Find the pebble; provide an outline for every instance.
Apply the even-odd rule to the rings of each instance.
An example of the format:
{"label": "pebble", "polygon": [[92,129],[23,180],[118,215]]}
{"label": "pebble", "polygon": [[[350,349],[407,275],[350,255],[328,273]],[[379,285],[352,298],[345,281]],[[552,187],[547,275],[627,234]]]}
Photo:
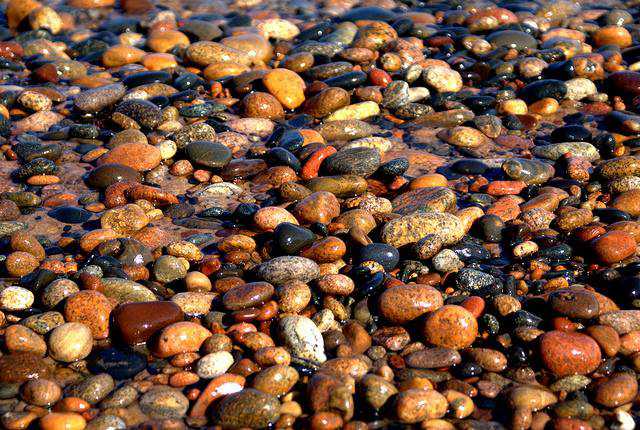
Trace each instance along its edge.
{"label": "pebble", "polygon": [[165,327],[170,325],[183,319],[183,313],[178,305],[169,301],[149,301],[151,302],[131,303],[121,304],[113,310],[113,316],[114,326],[118,331],[123,341],[130,345],[134,345],[138,343],[145,342],[150,339],[152,335],[158,332]]}
{"label": "pebble", "polygon": [[234,358],[228,351],[217,351],[206,355],[199,359],[198,361],[196,370],[199,377],[205,379],[212,379],[225,374],[234,363]]}
{"label": "pebble", "polygon": [[9,0],[0,27],[0,61],[4,78],[0,94],[0,169],[5,177],[0,195],[0,231],[4,276],[1,287],[0,427],[13,429],[236,428],[361,429],[412,426],[428,429],[479,428],[634,428],[640,325],[638,269],[640,163],[638,155],[640,68],[634,4],[617,0],[603,5],[566,2],[439,4],[388,1],[377,4],[338,1],[276,4],[271,0],[240,0],[223,5],[195,0],[186,5],[152,0],[71,0],[65,4]]}
{"label": "pebble", "polygon": [[274,423],[280,415],[280,403],[275,396],[250,388],[248,388],[237,393],[231,394],[225,397],[216,408],[215,415],[215,421],[224,427],[233,428],[264,428]]}
{"label": "pebble", "polygon": [[164,387],[160,386],[147,392],[140,397],[140,409],[143,413],[151,418],[160,419],[178,419],[185,416],[189,405],[189,401],[187,397],[178,390],[170,387]]}
{"label": "pebble", "polygon": [[305,88],[304,80],[296,73],[287,69],[278,68],[270,71],[263,76],[262,81],[267,90],[287,109],[294,109],[303,104],[305,100],[304,92]]}
{"label": "pebble", "polygon": [[280,256],[272,259],[258,266],[257,271],[258,276],[268,282],[274,285],[285,285],[291,282],[297,281],[306,283],[317,278],[320,274],[319,267],[314,261],[307,258],[295,256]]}
{"label": "pebble", "polygon": [[388,289],[381,295],[379,304],[381,313],[386,319],[395,324],[402,324],[414,320],[424,314],[435,311],[443,306],[443,299],[441,293],[431,286],[425,285],[400,285]]}
{"label": "pebble", "polygon": [[545,367],[556,375],[560,377],[576,374],[587,374],[592,372],[600,365],[601,357],[601,352],[597,343],[590,337],[585,334],[556,331],[550,331],[541,336],[540,347],[541,359],[543,360]]}
{"label": "pebble", "polygon": [[388,222],[384,225],[381,235],[383,242],[395,247],[399,247],[407,244],[414,243],[429,234],[438,234],[442,239],[444,244],[448,245],[456,243],[461,239],[465,232],[458,217],[454,215],[446,213],[430,212],[417,212],[413,214],[406,215]]}
{"label": "pebble", "polygon": [[67,322],[52,330],[51,334],[48,340],[48,347],[50,356],[58,361],[65,362],[72,362],[83,359],[89,355],[93,346],[93,336],[90,328],[85,324],[78,322]]}
{"label": "pebble", "polygon": [[467,310],[461,306],[453,305],[445,305],[436,310],[428,315],[425,323],[423,331],[426,341],[436,346],[449,348],[458,350],[465,348],[471,345],[475,339],[478,333],[478,324],[474,316]]}
{"label": "pebble", "polygon": [[279,323],[284,344],[290,351],[293,356],[319,363],[324,363],[327,359],[324,350],[324,342],[319,329],[310,319],[300,315],[291,315],[281,319]]}

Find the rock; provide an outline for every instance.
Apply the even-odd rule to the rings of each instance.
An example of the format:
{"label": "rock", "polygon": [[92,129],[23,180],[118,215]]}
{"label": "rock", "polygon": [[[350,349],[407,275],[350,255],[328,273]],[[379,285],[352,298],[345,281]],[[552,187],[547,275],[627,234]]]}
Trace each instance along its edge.
{"label": "rock", "polygon": [[445,186],[433,186],[431,187],[419,188],[401,194],[392,201],[394,212],[403,215],[408,215],[418,211],[455,212],[457,199],[455,193],[450,189]]}
{"label": "rock", "polygon": [[462,148],[477,148],[483,146],[488,145],[489,140],[483,133],[476,129],[464,126],[458,126],[453,128],[445,130],[442,134],[445,141],[450,144]]}
{"label": "rock", "polygon": [[535,49],[538,45],[538,44],[535,38],[529,34],[522,31],[510,30],[502,30],[490,34],[486,39],[494,48],[505,47],[521,50],[528,49]]}
{"label": "rock", "polygon": [[45,379],[34,379],[26,382],[21,388],[21,393],[26,402],[36,406],[49,407],[58,401],[62,396],[62,391],[60,386],[56,382]]}
{"label": "rock", "polygon": [[156,279],[161,282],[166,283],[182,279],[186,276],[189,266],[187,260],[181,257],[176,257],[168,255],[163,255],[155,261],[153,268],[153,272]]}
{"label": "rock", "polygon": [[334,194],[326,191],[319,191],[309,195],[298,202],[292,211],[295,217],[302,223],[312,223],[317,222],[326,224],[335,218],[340,214],[340,204]]}
{"label": "rock", "polygon": [[228,164],[232,157],[231,150],[220,143],[202,140],[193,141],[186,146],[186,151],[187,155],[191,161],[197,164],[212,168],[223,168]]}
{"label": "rock", "polygon": [[627,29],[621,26],[612,25],[608,26],[602,27],[595,32],[593,36],[593,40],[598,48],[605,45],[614,45],[624,49],[633,43],[631,35]]}
{"label": "rock", "polygon": [[299,380],[299,374],[293,367],[282,364],[272,366],[268,367],[259,372],[255,377],[253,381],[253,388],[274,396],[279,397],[288,393]]}
{"label": "rock", "polygon": [[637,199],[640,195],[640,189],[631,189],[633,190],[626,191],[620,194],[613,202],[612,207],[626,212],[635,217],[640,216],[640,201]]}
{"label": "rock", "polygon": [[68,322],[57,327],[52,331],[48,341],[49,355],[55,360],[69,363],[86,358],[90,353],[93,346],[93,336],[91,330],[87,325],[76,322]]}
{"label": "rock", "polygon": [[129,167],[139,172],[151,170],[159,165],[162,160],[160,151],[157,147],[143,143],[125,143],[114,148],[100,158],[97,165],[113,164],[117,164]]}
{"label": "rock", "polygon": [[118,303],[156,301],[156,296],[148,289],[142,285],[135,282],[119,278],[103,278],[102,281],[103,288],[102,292],[107,297],[116,300]]}
{"label": "rock", "polygon": [[131,167],[121,164],[102,164],[90,172],[87,178],[87,184],[92,187],[104,189],[116,182],[140,182],[140,175],[136,168]]}
{"label": "rock", "polygon": [[323,119],[326,122],[353,120],[363,120],[380,114],[380,109],[377,103],[370,101],[364,101],[364,102],[352,104],[341,108],[335,111]]}
{"label": "rock", "polygon": [[448,403],[445,397],[436,390],[412,388],[399,393],[395,401],[395,412],[401,422],[406,423],[417,423],[425,420],[439,418],[443,417],[447,411],[448,407]]}
{"label": "rock", "polygon": [[238,63],[244,65],[249,65],[252,59],[244,52],[234,48],[216,42],[206,41],[199,41],[190,45],[186,51],[186,55],[189,60],[197,65],[204,66],[215,63]]}
{"label": "rock", "polygon": [[364,398],[373,408],[378,409],[384,405],[390,397],[398,393],[398,389],[390,382],[380,376],[373,374],[368,374],[361,380],[361,384]]}
{"label": "rock", "polygon": [[422,76],[426,84],[438,92],[442,93],[449,92],[457,92],[461,90],[463,85],[461,75],[456,71],[444,66],[430,66],[424,69]]}
{"label": "rock", "polygon": [[502,169],[509,178],[516,180],[521,180],[528,184],[541,184],[546,182],[554,175],[555,171],[551,165],[537,160],[519,159],[513,158],[505,161],[502,165]]}
{"label": "rock", "polygon": [[152,302],[134,303],[129,303],[120,305],[114,309],[112,316],[115,328],[123,340],[128,344],[133,345],[144,342],[150,339],[152,335],[165,327],[182,320],[184,316],[179,306],[172,302],[168,301],[150,301]]}
{"label": "rock", "polygon": [[72,430],[84,430],[86,426],[86,421],[80,414],[68,412],[54,412],[44,415],[40,420],[40,428],[43,430],[55,430],[59,429]]}
{"label": "rock", "polygon": [[14,286],[10,286],[0,290],[0,308],[4,311],[21,311],[29,308],[33,303],[35,299],[34,294],[29,290],[25,288]]}
{"label": "rock", "polygon": [[631,234],[620,230],[613,230],[602,235],[596,238],[592,241],[592,245],[596,258],[603,263],[609,265],[619,262],[635,254],[637,249],[636,242]]}
{"label": "rock", "polygon": [[244,97],[242,102],[244,107],[245,113],[247,117],[264,118],[270,119],[272,120],[284,118],[284,110],[278,99],[268,93],[260,92],[253,92]]}
{"label": "rock", "polygon": [[462,359],[460,353],[454,349],[438,347],[433,348],[427,348],[416,351],[409,354],[405,357],[406,364],[411,367],[425,369],[434,369],[451,367],[461,363]]}
{"label": "rock", "polygon": [[632,374],[626,373],[617,373],[605,380],[596,384],[594,395],[595,402],[607,408],[615,408],[633,401],[638,392],[638,384],[637,380]]}
{"label": "rock", "polygon": [[444,244],[448,245],[456,243],[462,238],[465,233],[460,219],[454,215],[446,213],[430,212],[417,212],[389,221],[383,226],[381,234],[382,241],[397,248],[407,244],[414,243],[429,234],[438,234],[442,239]]}
{"label": "rock", "polygon": [[343,174],[347,175],[350,174],[364,176],[368,176],[375,172],[380,164],[381,159],[379,151],[375,148],[358,147],[341,150],[327,158],[324,162],[324,166],[330,174],[338,175]]}
{"label": "rock", "polygon": [[97,291],[87,290],[83,290],[69,296],[65,302],[64,311],[65,320],[68,322],[76,322],[85,324],[91,331],[94,339],[106,339],[109,335],[109,319],[112,308],[111,302],[101,293]]}
{"label": "rock", "polygon": [[394,269],[398,263],[400,258],[398,250],[386,244],[377,243],[373,243],[363,247],[360,251],[358,261],[361,263],[369,261],[374,261],[383,266],[386,271],[390,271]]}
{"label": "rock", "polygon": [[550,405],[555,404],[558,400],[554,394],[543,387],[527,385],[520,385],[511,389],[506,393],[509,406],[515,410],[523,408],[533,411],[539,411]]}
{"label": "rock", "polygon": [[296,73],[290,70],[281,68],[277,68],[269,71],[263,76],[262,81],[269,92],[278,99],[281,104],[288,109],[294,109],[301,105],[305,100],[304,92],[305,88],[304,80]]}
{"label": "rock", "polygon": [[36,354],[26,353],[19,353],[7,354],[0,357],[0,383],[19,384],[32,379],[48,378],[53,373],[53,367],[50,360],[46,360]]}
{"label": "rock", "polygon": [[180,391],[171,387],[161,386],[157,386],[141,396],[139,401],[140,409],[144,414],[153,419],[180,419],[184,417],[189,406],[189,401],[185,395]]}
{"label": "rock", "polygon": [[122,380],[131,378],[146,368],[147,363],[145,357],[136,353],[114,348],[108,348],[100,351],[93,357],[89,364],[89,369],[96,374],[104,373],[110,375],[113,379]]}
{"label": "rock", "polygon": [[275,396],[251,388],[247,388],[239,392],[228,395],[220,402],[216,409],[215,418],[215,422],[226,428],[266,428],[276,421],[280,415],[280,403]]}
{"label": "rock", "polygon": [[298,315],[292,315],[282,318],[279,323],[280,333],[283,340],[284,344],[290,351],[293,356],[319,363],[323,363],[327,360],[324,350],[324,341],[318,327],[308,318]]}
{"label": "rock", "polygon": [[553,160],[557,160],[566,153],[569,153],[577,157],[583,157],[591,161],[599,160],[600,156],[598,149],[588,142],[566,142],[554,144],[535,146],[532,151],[536,155],[539,157]]}
{"label": "rock", "polygon": [[206,379],[213,379],[226,373],[229,368],[234,364],[234,358],[228,351],[216,351],[218,352],[213,352],[204,356],[198,361],[196,370],[199,377]]}
{"label": "rock", "polygon": [[173,137],[178,149],[182,149],[192,142],[201,141],[212,142],[216,140],[216,134],[215,129],[208,124],[204,123],[196,123],[192,124],[186,125],[177,131]]}
{"label": "rock", "polygon": [[30,253],[21,251],[16,251],[8,255],[5,262],[7,272],[12,276],[17,277],[22,277],[34,271],[40,264],[37,258]]}
{"label": "rock", "polygon": [[443,306],[443,299],[441,293],[433,287],[426,285],[416,284],[418,285],[400,285],[385,290],[381,295],[379,300],[380,312],[386,319],[395,324],[403,324],[413,320],[428,312],[434,311]]}
{"label": "rock", "polygon": [[113,391],[115,387],[115,383],[113,379],[109,374],[104,373],[95,376],[91,376],[74,385],[68,389],[68,396],[77,397],[82,399],[93,405],[98,403],[108,396],[107,395]]}
{"label": "rock", "polygon": [[76,108],[84,112],[97,112],[118,102],[126,93],[126,87],[120,83],[116,83],[86,90],[79,93],[74,99],[74,104]]}
{"label": "rock", "polygon": [[599,313],[599,304],[595,295],[586,290],[570,289],[560,289],[552,292],[549,296],[549,302],[552,309],[560,315],[564,315],[570,318],[589,319],[596,317]]}
{"label": "rock", "polygon": [[107,210],[102,216],[100,220],[102,228],[114,230],[116,232],[123,235],[128,235],[141,229],[146,226],[149,222],[148,216],[140,206],[133,204],[127,204],[127,205],[117,208]]}
{"label": "rock", "polygon": [[258,276],[268,282],[275,285],[284,285],[296,281],[307,283],[315,279],[319,276],[319,267],[314,261],[307,258],[295,256],[283,256],[274,258],[259,265],[257,269]]}
{"label": "rock", "polygon": [[35,332],[29,328],[22,325],[15,324],[7,327],[5,333],[5,343],[7,350],[11,353],[31,353],[40,356],[45,356],[47,349],[46,342]]}
{"label": "rock", "polygon": [[617,311],[606,312],[600,315],[597,322],[606,326],[611,326],[618,334],[623,335],[633,331],[640,330],[640,310],[615,310]]}
{"label": "rock", "polygon": [[351,100],[350,95],[346,90],[336,87],[329,87],[305,101],[304,112],[317,118],[322,118],[341,108],[349,105]]}
{"label": "rock", "polygon": [[164,328],[160,334],[155,352],[158,357],[164,358],[187,352],[196,352],[207,338],[211,336],[211,332],[202,326],[192,322],[183,321],[185,322],[176,322]]}
{"label": "rock", "polygon": [[266,282],[253,282],[233,287],[224,294],[223,299],[223,303],[226,308],[230,310],[239,310],[251,307],[258,307],[271,298],[274,293],[274,286]]}
{"label": "rock", "polygon": [[587,374],[592,372],[600,365],[601,355],[600,349],[597,343],[591,337],[578,333],[556,331],[546,332],[541,338],[540,345],[540,350],[541,358],[546,368],[556,375],[560,377],[576,374]]}
{"label": "rock", "polygon": [[426,341],[436,346],[444,347],[454,349],[462,349],[471,345],[474,341],[478,333],[478,325],[476,319],[469,311],[462,307],[455,305],[445,305],[429,314],[425,322],[423,331]]}

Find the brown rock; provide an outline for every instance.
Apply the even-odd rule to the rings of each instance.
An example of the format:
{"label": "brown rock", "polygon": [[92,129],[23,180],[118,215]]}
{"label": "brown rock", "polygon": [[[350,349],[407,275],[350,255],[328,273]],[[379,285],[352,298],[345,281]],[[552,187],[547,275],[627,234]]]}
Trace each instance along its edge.
{"label": "brown rock", "polygon": [[226,308],[230,310],[239,310],[260,305],[269,300],[274,293],[274,286],[266,282],[253,282],[237,286],[232,288],[223,295],[223,303]]}
{"label": "brown rock", "polygon": [[146,54],[146,52],[142,50],[129,45],[115,45],[108,48],[103,54],[102,59],[104,66],[109,67],[117,67],[138,62],[141,61]]}
{"label": "brown rock", "polygon": [[640,189],[631,189],[633,190],[626,191],[620,194],[613,202],[612,206],[617,209],[624,211],[630,214],[631,216],[636,217],[640,216]]}
{"label": "brown rock", "polygon": [[62,389],[56,382],[46,379],[33,379],[25,383],[21,388],[21,394],[24,400],[30,404],[37,406],[48,407],[57,402],[62,397]]}
{"label": "brown rock", "polygon": [[53,412],[43,416],[40,420],[40,430],[58,430],[62,429],[67,430],[83,430],[86,426],[86,421],[83,416],[77,413],[65,412]]}
{"label": "brown rock", "polygon": [[293,210],[293,214],[304,224],[310,224],[316,222],[327,224],[335,218],[340,215],[340,205],[335,195],[327,191],[319,191],[309,195],[296,204]]}
{"label": "brown rock", "polygon": [[182,320],[184,316],[182,311],[178,305],[169,301],[153,301],[155,302],[128,303],[120,305],[114,309],[113,314],[114,327],[119,333],[123,341],[128,344],[133,345],[144,342],[150,339],[152,335],[167,326],[171,324]]}
{"label": "brown rock", "polygon": [[155,355],[162,358],[170,357],[179,354],[190,352],[197,352],[205,339],[211,336],[211,332],[201,325],[191,322],[184,321],[174,323],[164,328],[160,334],[157,345],[155,349]]}
{"label": "brown rock", "polygon": [[474,316],[463,307],[455,305],[446,305],[431,313],[426,319],[424,327],[424,334],[426,341],[436,346],[440,346],[455,349],[461,349],[470,346],[474,341],[478,333],[478,325]]}
{"label": "brown rock", "polygon": [[617,332],[611,327],[603,325],[595,325],[587,328],[586,332],[590,336],[597,342],[601,349],[607,356],[612,357],[616,355],[620,348],[621,344],[620,338]]}
{"label": "brown rock", "polygon": [[630,402],[635,398],[638,393],[638,383],[636,378],[633,374],[627,373],[620,373],[614,375],[602,382],[597,383],[594,394],[594,398],[595,402],[605,407],[614,408]]}
{"label": "brown rock", "polygon": [[632,235],[624,231],[618,230],[613,230],[602,235],[596,238],[591,242],[597,259],[601,262],[608,265],[619,262],[635,254],[637,246],[636,247],[636,242]]}
{"label": "brown rock", "polygon": [[599,347],[594,339],[584,334],[571,332],[564,332],[555,330],[546,333],[541,336],[540,347],[540,357],[546,368],[553,372],[556,376],[561,377],[577,374],[585,375],[592,372],[599,366],[601,359],[601,352]]}
{"label": "brown rock", "polygon": [[124,165],[132,168],[138,171],[145,171],[150,170],[158,166],[162,160],[160,149],[151,145],[143,143],[124,143],[112,149],[98,160],[98,165],[110,164],[111,163]]}
{"label": "brown rock", "polygon": [[270,71],[264,76],[262,80],[267,90],[279,100],[282,105],[288,109],[294,109],[301,105],[305,100],[304,92],[305,88],[304,80],[296,73],[287,69],[278,68]]}
{"label": "brown rock", "polygon": [[5,346],[10,353],[30,353],[39,356],[43,356],[46,354],[47,348],[45,341],[35,332],[29,328],[18,324],[14,324],[6,328],[5,335]]}
{"label": "brown rock", "polygon": [[32,272],[39,267],[39,262],[37,258],[30,253],[22,251],[17,251],[8,255],[5,263],[7,271],[10,275],[17,277],[24,276]]}
{"label": "brown rock", "polygon": [[97,291],[87,290],[82,290],[67,298],[64,307],[64,316],[66,321],[71,322],[79,322],[88,326],[92,333],[94,339],[106,339],[109,335],[109,320],[112,307],[111,301],[101,293]]}
{"label": "brown rock", "polygon": [[347,249],[344,241],[334,236],[329,236],[314,243],[308,248],[304,250],[299,254],[302,256],[311,259],[319,263],[328,263],[336,261],[342,258],[345,254]]}
{"label": "brown rock", "polygon": [[487,348],[470,348],[464,352],[472,361],[480,365],[485,371],[494,372],[500,372],[506,369],[507,365],[507,359],[505,355],[499,351]]}
{"label": "brown rock", "polygon": [[380,297],[379,301],[380,311],[383,316],[392,323],[401,324],[411,321],[428,312],[434,311],[442,307],[443,303],[443,299],[441,293],[433,287],[427,285],[417,284],[415,285],[401,285],[390,288],[384,291]]}
{"label": "brown rock", "polygon": [[278,100],[272,94],[261,92],[254,92],[249,94],[243,99],[243,103],[245,114],[248,117],[273,119],[280,119],[284,117],[284,111],[282,106]]}
{"label": "brown rock", "polygon": [[396,398],[395,407],[396,414],[399,420],[404,423],[417,423],[427,419],[443,418],[448,408],[448,403],[445,397],[437,391],[430,389],[421,389],[413,388],[408,390],[400,392]]}
{"label": "brown rock", "polygon": [[37,1],[33,0],[12,0],[8,2],[6,9],[6,15],[8,23],[10,29],[15,30],[24,19],[27,18],[32,11],[40,7],[41,7],[41,3]]}
{"label": "brown rock", "polygon": [[35,354],[29,353],[16,353],[0,356],[0,383],[21,383],[31,379],[46,378],[52,373],[53,367],[49,361],[47,361]]}
{"label": "brown rock", "polygon": [[11,246],[14,251],[22,251],[30,253],[40,261],[44,260],[46,254],[44,249],[38,241],[35,236],[26,232],[20,231],[11,235]]}
{"label": "brown rock", "polygon": [[307,100],[304,106],[304,112],[317,118],[322,118],[337,110],[350,104],[351,101],[349,93],[344,89],[336,87],[329,87]]}
{"label": "brown rock", "polygon": [[408,366],[416,368],[429,369],[434,369],[450,367],[459,364],[462,360],[459,352],[449,348],[436,347],[434,348],[426,348],[411,353],[405,357],[405,361]]}
{"label": "brown rock", "polygon": [[632,43],[632,37],[628,30],[625,27],[614,25],[603,27],[597,30],[593,36],[595,44],[598,47],[606,45],[615,45],[621,48],[629,47]]}

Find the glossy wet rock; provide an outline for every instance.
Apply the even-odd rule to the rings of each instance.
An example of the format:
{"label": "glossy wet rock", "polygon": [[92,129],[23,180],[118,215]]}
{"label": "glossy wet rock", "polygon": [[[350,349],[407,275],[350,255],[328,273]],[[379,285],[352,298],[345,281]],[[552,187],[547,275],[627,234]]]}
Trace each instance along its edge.
{"label": "glossy wet rock", "polygon": [[600,363],[601,357],[601,352],[599,347],[595,341],[588,336],[581,334],[556,331],[552,331],[543,335],[540,344],[541,357],[546,367],[551,371],[558,376],[565,376],[573,374],[587,374],[595,370]]}

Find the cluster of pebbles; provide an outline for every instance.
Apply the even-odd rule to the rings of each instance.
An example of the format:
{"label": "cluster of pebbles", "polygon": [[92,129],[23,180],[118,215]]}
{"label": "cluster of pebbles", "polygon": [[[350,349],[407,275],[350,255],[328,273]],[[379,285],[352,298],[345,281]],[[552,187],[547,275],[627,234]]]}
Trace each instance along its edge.
{"label": "cluster of pebbles", "polygon": [[502,1],[340,0],[283,2],[276,0],[199,1],[142,0],[7,1],[0,22],[0,427],[12,430],[224,429],[259,428],[330,430],[421,429],[632,430],[639,421],[640,329],[640,90],[640,7],[636,1],[506,0]]}

